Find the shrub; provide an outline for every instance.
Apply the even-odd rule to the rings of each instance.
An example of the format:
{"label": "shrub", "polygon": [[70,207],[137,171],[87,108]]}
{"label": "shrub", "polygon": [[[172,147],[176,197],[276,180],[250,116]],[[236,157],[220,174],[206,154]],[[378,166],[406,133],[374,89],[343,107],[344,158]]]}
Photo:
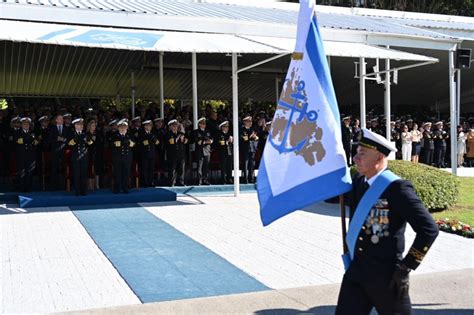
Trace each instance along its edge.
{"label": "shrub", "polygon": [[[457,177],[445,171],[429,166],[420,163],[416,164],[408,161],[394,160],[390,160],[387,168],[403,179],[410,181],[413,185],[418,195],[428,210],[433,211],[445,209],[454,206],[458,197],[460,181]],[[356,172],[354,165],[351,169],[352,174]]]}

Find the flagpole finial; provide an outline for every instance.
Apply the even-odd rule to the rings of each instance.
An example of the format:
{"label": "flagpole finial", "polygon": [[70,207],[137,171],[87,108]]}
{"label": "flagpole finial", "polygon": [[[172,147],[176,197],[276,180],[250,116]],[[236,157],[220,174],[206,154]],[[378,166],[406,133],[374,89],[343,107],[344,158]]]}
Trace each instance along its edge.
{"label": "flagpole finial", "polygon": [[292,52],[292,57],[290,57],[294,60],[303,60],[304,53],[302,52],[294,52],[293,54]]}

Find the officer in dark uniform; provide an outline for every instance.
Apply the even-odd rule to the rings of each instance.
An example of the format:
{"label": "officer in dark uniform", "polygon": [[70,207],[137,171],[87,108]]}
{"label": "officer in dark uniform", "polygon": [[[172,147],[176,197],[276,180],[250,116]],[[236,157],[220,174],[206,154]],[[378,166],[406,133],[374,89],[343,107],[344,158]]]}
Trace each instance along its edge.
{"label": "officer in dark uniform", "polygon": [[256,132],[252,126],[252,116],[247,116],[243,118],[243,126],[240,131],[240,137],[239,135],[240,145],[240,151],[243,157],[244,162],[243,169],[243,177],[242,184],[251,183],[255,182],[254,177],[255,158],[255,154],[257,149],[258,143],[259,138]]}
{"label": "officer in dark uniform", "polygon": [[68,130],[72,132],[73,128],[72,127],[72,114],[70,113],[65,113],[63,116],[64,124],[65,128],[66,126]]}
{"label": "officer in dark uniform", "polygon": [[86,132],[83,131],[84,127],[84,120],[81,118],[77,118],[72,121],[72,123],[74,130],[71,134],[68,140],[68,145],[72,151],[71,158],[73,181],[76,196],[87,194],[87,186],[88,174],[87,174],[89,163],[88,147],[94,143],[91,136],[88,137]]}
{"label": "officer in dark uniform", "polygon": [[33,175],[36,165],[36,149],[35,147],[38,143],[34,134],[30,131],[31,119],[26,117],[20,119],[21,127],[15,134],[13,140],[15,144],[16,162],[18,181],[18,189],[22,192],[30,192],[32,188],[32,181]]}
{"label": "officer in dark uniform", "polygon": [[152,132],[152,120],[145,120],[142,124],[144,128],[139,134],[138,141],[139,151],[140,149],[139,155],[141,159],[139,167],[140,167],[140,173],[143,187],[149,187],[153,186],[153,176],[155,172],[155,162],[157,149],[156,149],[160,142],[156,134],[157,133]]}
{"label": "officer in dark uniform", "polygon": [[38,120],[39,124],[37,128],[36,128],[34,132],[39,143],[36,147],[37,149],[37,157],[36,164],[37,174],[44,178],[44,169],[45,165],[44,164],[45,154],[49,149],[47,141],[48,140],[49,124],[50,121],[48,116],[41,116]]}
{"label": "officer in dark uniform", "polygon": [[381,135],[385,133],[384,132],[380,127],[379,123],[379,119],[377,118],[373,118],[370,122],[370,127],[368,129],[371,131]]}
{"label": "officer in dark uniform", "polygon": [[10,126],[8,129],[6,139],[5,160],[6,161],[8,166],[7,166],[10,172],[14,172],[15,170],[14,168],[16,163],[15,162],[15,151],[16,145],[14,139],[21,127],[20,116],[16,116],[11,118],[10,122]]}
{"label": "officer in dark uniform", "polygon": [[48,144],[51,151],[51,190],[63,189],[65,180],[63,174],[64,160],[64,152],[67,144],[67,140],[70,136],[71,132],[71,128],[64,125],[64,120],[62,115],[58,114],[55,118],[55,124],[51,126],[48,135]]}
{"label": "officer in dark uniform", "polygon": [[349,116],[343,118],[341,129],[342,133],[342,140],[343,146],[346,156],[346,162],[349,167],[351,164],[351,149],[352,133],[352,129],[350,125],[351,120]]}
{"label": "officer in dark uniform", "polygon": [[357,153],[357,148],[360,140],[362,136],[362,131],[360,127],[360,123],[358,119],[355,119],[353,123],[352,130],[352,141],[351,150],[352,164],[354,164],[353,159],[353,158]]}
{"label": "officer in dark uniform", "polygon": [[447,132],[443,130],[443,122],[440,121],[434,124],[436,128],[433,132],[434,152],[434,163],[436,167],[440,168],[444,168],[445,166],[446,145],[446,141],[448,134]]}
{"label": "officer in dark uniform", "polygon": [[432,133],[431,128],[432,122],[428,122],[424,124],[424,130],[422,134],[423,140],[423,163],[431,166],[433,163],[434,143],[433,138],[433,131]]}
{"label": "officer in dark uniform", "polygon": [[232,174],[233,152],[233,138],[229,132],[229,121],[225,121],[218,126],[219,130],[216,135],[214,143],[216,148],[219,155],[219,160],[221,175],[221,180],[223,184],[232,184],[233,182]]}
{"label": "officer in dark uniform", "polygon": [[112,142],[112,138],[117,132],[118,131],[117,126],[118,119],[112,119],[108,124],[109,128],[106,132],[105,134],[106,144],[110,145]]}
{"label": "officer in dark uniform", "polygon": [[[162,118],[156,118],[153,120],[154,126],[153,131],[155,134],[159,143],[160,144],[155,147],[156,149],[156,164],[155,162],[156,167],[160,172],[159,171],[159,176],[161,175],[161,171],[163,171],[166,169],[165,150],[165,137],[167,133],[164,123]],[[161,182],[161,178],[157,178],[160,180]]]}
{"label": "officer in dark uniform", "polygon": [[128,127],[128,123],[126,119],[123,119],[117,122],[118,131],[111,136],[111,148],[114,178],[114,182],[113,193],[128,193],[132,159],[132,150],[136,143],[131,139],[134,137],[127,132]]}
{"label": "officer in dark uniform", "polygon": [[184,178],[185,168],[185,156],[186,152],[185,149],[188,142],[186,135],[182,132],[178,132],[178,123],[176,119],[173,119],[168,122],[169,132],[165,136],[165,149],[166,159],[168,167],[168,173],[169,185],[172,186],[176,185],[179,186],[185,186]]}
{"label": "officer in dark uniform", "polygon": [[[374,306],[379,314],[411,314],[411,304],[408,291],[409,285],[409,272],[417,268],[439,233],[437,225],[417,195],[411,183],[405,180],[394,178],[386,181],[387,185],[380,195],[373,191],[385,187],[382,181],[377,180],[379,176],[386,178],[387,158],[391,151],[397,150],[387,139],[363,128],[363,136],[360,142],[357,154],[354,158],[358,173],[353,177],[353,188],[351,195],[352,204],[350,217],[351,223],[346,240],[356,240],[351,251],[353,259],[348,261],[340,290],[336,314],[370,314]],[[403,258],[405,240],[404,235],[407,222],[417,234],[408,254]],[[357,207],[366,193],[369,200],[373,196],[374,204],[368,209],[361,209]],[[346,243],[351,247],[351,242]]]}
{"label": "officer in dark uniform", "polygon": [[[128,132],[131,136],[132,141],[136,142],[137,144],[139,140],[139,136],[141,132],[141,117],[139,116],[135,116],[131,121],[131,126],[128,131]],[[140,155],[140,151],[141,151],[139,146],[136,146],[132,149],[133,153],[133,162],[135,163],[139,163],[137,162],[141,161]]]}
{"label": "officer in dark uniform", "polygon": [[206,130],[206,118],[203,117],[198,120],[198,129],[194,130],[191,135],[191,140],[195,145],[195,155],[198,165],[198,185],[210,185],[208,176],[209,170],[209,166],[211,151],[211,144],[213,143],[213,139],[210,131]]}

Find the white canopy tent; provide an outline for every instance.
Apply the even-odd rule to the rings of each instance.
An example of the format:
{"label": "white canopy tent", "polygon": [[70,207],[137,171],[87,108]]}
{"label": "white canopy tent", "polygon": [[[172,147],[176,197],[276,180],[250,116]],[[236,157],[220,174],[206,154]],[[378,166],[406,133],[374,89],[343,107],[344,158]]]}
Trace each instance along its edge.
{"label": "white canopy tent", "polygon": [[[235,133],[238,123],[238,73],[291,53],[293,49],[296,27],[297,5],[280,8],[256,8],[243,6],[174,1],[156,2],[113,2],[105,0],[87,0],[82,3],[70,0],[39,0],[35,3],[22,0],[5,0],[0,6],[0,40],[41,44],[137,51],[159,51],[160,98],[162,106],[164,97],[163,76],[163,52],[183,52],[192,54],[192,74],[194,123],[196,127],[197,111],[197,53],[230,53],[232,57],[232,92]],[[385,18],[369,17],[367,13],[323,6],[318,6],[317,10],[327,56],[359,58],[359,69],[361,119],[365,119],[365,81],[378,73],[365,73],[365,59],[384,59],[386,63],[386,74],[399,69],[435,63],[438,59],[391,49],[387,47],[423,48],[449,51],[450,65],[450,100],[452,110],[455,101],[454,76],[454,51],[461,40],[451,33],[446,33],[415,27]],[[238,70],[237,54],[270,54],[274,56]],[[388,74],[385,84],[385,94],[386,116],[389,120],[390,83]],[[238,195],[238,149],[237,144],[234,148],[235,192]],[[413,61],[412,65],[390,69],[390,60]],[[135,83],[132,81],[132,97],[135,92]],[[456,152],[453,140],[452,153]],[[461,22],[469,24],[473,19]]]}

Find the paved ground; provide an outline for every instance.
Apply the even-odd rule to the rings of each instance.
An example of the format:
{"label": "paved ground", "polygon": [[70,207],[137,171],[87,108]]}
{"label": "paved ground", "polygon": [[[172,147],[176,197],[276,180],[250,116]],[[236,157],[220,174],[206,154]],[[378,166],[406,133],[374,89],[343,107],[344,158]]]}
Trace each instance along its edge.
{"label": "paved ground", "polygon": [[[457,174],[458,176],[467,177],[474,177],[474,168],[470,168],[462,167],[457,169]],[[443,170],[450,172],[451,174],[451,169],[449,169],[447,168]]]}
{"label": "paved ground", "polygon": [[[314,286],[226,296],[176,301],[91,310],[87,314],[210,314],[268,314],[287,315],[306,314],[329,315],[334,313],[339,288],[339,284]],[[411,280],[411,292],[414,314],[419,315],[441,314],[446,315],[472,315],[474,312],[472,298],[474,290],[474,269],[464,270],[413,276]]]}
{"label": "paved ground", "polygon": [[[292,214],[265,228],[260,225],[256,194],[244,194],[238,198],[222,196],[218,197],[184,197],[173,203],[136,205],[153,216],[140,223],[145,224],[156,219],[183,235],[175,240],[178,249],[183,238],[187,243],[191,240],[229,263],[264,286],[275,290],[245,295],[231,296],[230,299],[210,298],[217,303],[212,309],[217,310],[231,306],[235,311],[267,313],[274,308],[287,308],[297,310],[307,310],[316,307],[318,311],[330,310],[337,295],[337,288],[342,276],[340,222],[337,205],[320,204]],[[140,304],[140,300],[132,288],[127,274],[122,272],[101,249],[102,241],[91,238],[90,233],[69,208],[33,209],[25,210],[3,206],[0,210],[0,287],[1,291],[0,312],[7,313],[56,312]],[[415,303],[426,304],[450,302],[450,308],[474,308],[470,298],[465,298],[465,292],[472,294],[472,274],[474,266],[474,240],[442,232],[421,267],[412,274],[430,278],[426,285],[414,286],[412,295],[421,297]],[[170,258],[166,261],[171,267],[183,271],[183,259]],[[122,209],[131,219],[123,219],[119,224],[136,226],[137,222],[130,222],[134,214],[132,209]],[[114,226],[112,238],[123,236],[112,221],[105,220],[99,224]],[[180,302],[183,312],[200,302],[189,301],[189,306]],[[93,209],[91,213],[114,213],[113,209]],[[435,272],[449,272],[465,269],[471,270],[450,274],[431,274]],[[248,298],[256,303],[246,308],[242,301]],[[132,260],[137,257],[132,247],[129,255]],[[408,248],[414,232],[408,231]],[[173,283],[164,282],[159,285],[164,289]],[[155,250],[165,257],[167,252],[159,248]],[[290,296],[289,300],[281,300],[281,296]],[[152,229],[141,236],[156,232]],[[439,281],[434,280],[442,276],[447,276]],[[144,284],[151,280],[142,278]],[[470,279],[462,278],[469,273]]]}

